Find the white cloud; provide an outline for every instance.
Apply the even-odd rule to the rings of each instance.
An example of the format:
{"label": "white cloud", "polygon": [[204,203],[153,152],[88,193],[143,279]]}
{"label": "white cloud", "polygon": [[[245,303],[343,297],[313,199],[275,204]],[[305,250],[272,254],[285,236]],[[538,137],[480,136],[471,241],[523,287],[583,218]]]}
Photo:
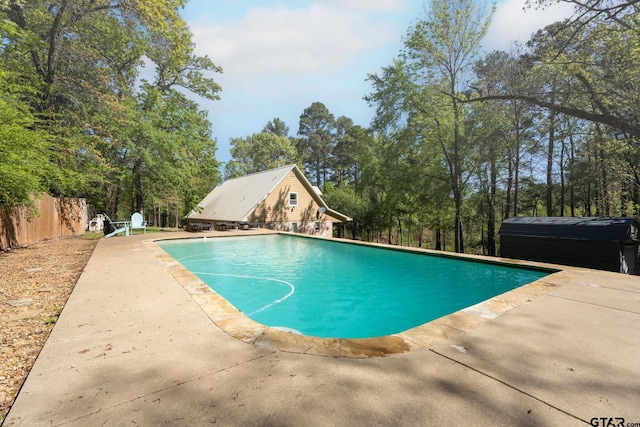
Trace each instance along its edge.
{"label": "white cloud", "polygon": [[492,50],[496,49],[505,50],[514,42],[524,44],[529,40],[532,34],[550,24],[564,19],[572,15],[572,9],[571,5],[564,3],[554,4],[544,9],[525,8],[526,0],[506,0],[499,4],[493,18],[493,21],[485,38],[483,44],[485,50]]}
{"label": "white cloud", "polygon": [[408,9],[409,6],[406,0],[365,0],[367,1],[359,0],[312,0],[313,3],[327,5],[354,10],[361,12],[372,12],[395,13],[402,12]]}
{"label": "white cloud", "polygon": [[384,28],[369,25],[365,16],[354,11],[327,5],[314,4],[305,9],[271,8],[256,7],[251,9],[240,19],[231,19],[218,23],[209,24],[202,21],[191,24],[190,28],[194,36],[198,54],[207,54],[218,65],[222,66],[226,75],[245,80],[262,79],[274,76],[309,75],[331,75],[380,45],[395,35],[392,30],[385,33]]}
{"label": "white cloud", "polygon": [[272,1],[254,0],[243,2],[216,0],[217,7],[210,6],[209,0],[195,0],[191,4],[189,26],[192,33],[197,55],[207,55],[225,71],[212,77],[222,86],[221,101],[203,103],[202,108],[209,110],[215,136],[218,140],[221,161],[229,158],[229,138],[246,136],[259,131],[270,120],[279,116],[290,128],[291,135],[297,132],[299,116],[313,101],[323,102],[335,116],[346,115],[360,125],[367,126],[372,112],[361,98],[371,89],[365,80],[367,73],[389,63],[401,48],[401,39],[414,12],[415,4],[408,0],[281,0]]}

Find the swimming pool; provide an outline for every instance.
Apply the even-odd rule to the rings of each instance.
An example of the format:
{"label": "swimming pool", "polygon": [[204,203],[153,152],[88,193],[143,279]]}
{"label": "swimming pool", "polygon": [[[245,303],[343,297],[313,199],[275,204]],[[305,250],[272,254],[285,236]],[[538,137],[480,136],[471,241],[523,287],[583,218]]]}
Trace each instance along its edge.
{"label": "swimming pool", "polygon": [[174,258],[247,316],[266,326],[323,338],[366,338],[390,335],[412,328],[546,276],[550,271],[521,268],[339,242],[287,235],[265,235],[160,242],[161,247]]}

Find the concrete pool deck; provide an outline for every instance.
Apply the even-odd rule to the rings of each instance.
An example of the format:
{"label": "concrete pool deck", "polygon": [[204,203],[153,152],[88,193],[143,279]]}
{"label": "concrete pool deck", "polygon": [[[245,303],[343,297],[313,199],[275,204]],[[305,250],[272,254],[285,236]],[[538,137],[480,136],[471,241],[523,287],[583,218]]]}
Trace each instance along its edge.
{"label": "concrete pool deck", "polygon": [[[457,313],[461,324],[436,322],[431,339],[422,332],[401,338],[412,346],[409,352],[366,358],[356,350],[340,345],[341,357],[327,357],[273,349],[280,339],[245,342],[230,335],[237,321],[229,320],[224,330],[212,321],[210,307],[198,299],[197,284],[177,274],[148,241],[166,236],[150,234],[101,239],[3,425],[54,425],[77,426],[110,425],[252,425],[279,426],[472,424],[477,425],[586,425],[595,417],[599,424],[640,423],[640,327],[640,278],[612,273],[569,268],[526,290]],[[230,236],[232,232],[172,233],[166,237]]]}

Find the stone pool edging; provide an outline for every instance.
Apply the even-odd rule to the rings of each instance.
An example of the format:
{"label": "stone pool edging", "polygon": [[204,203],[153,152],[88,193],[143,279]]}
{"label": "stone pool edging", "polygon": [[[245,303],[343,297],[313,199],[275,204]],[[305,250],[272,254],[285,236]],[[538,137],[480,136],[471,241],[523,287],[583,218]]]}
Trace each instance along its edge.
{"label": "stone pool edging", "polygon": [[[485,322],[495,318],[520,305],[545,294],[590,270],[541,263],[465,254],[445,254],[432,250],[388,245],[339,239],[326,239],[313,236],[302,236],[355,244],[364,244],[389,249],[472,260],[488,263],[543,269],[559,270],[542,278],[474,305],[397,334],[382,337],[353,339],[323,338],[301,335],[283,331],[263,325],[249,318],[163,250],[156,242],[181,239],[162,238],[143,241],[146,247],[195,301],[214,324],[230,336],[243,342],[262,348],[287,352],[329,357],[358,358],[379,357],[402,354],[429,348],[474,328]],[[233,235],[208,235],[209,238],[225,238]],[[187,240],[199,239],[203,237],[194,237]]]}

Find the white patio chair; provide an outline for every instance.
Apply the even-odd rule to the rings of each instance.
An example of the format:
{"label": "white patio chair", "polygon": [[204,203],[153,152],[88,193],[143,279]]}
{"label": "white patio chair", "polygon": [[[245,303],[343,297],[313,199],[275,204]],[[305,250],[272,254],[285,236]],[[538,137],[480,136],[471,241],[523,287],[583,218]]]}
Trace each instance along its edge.
{"label": "white patio chair", "polygon": [[140,229],[144,230],[144,234],[146,234],[146,225],[147,225],[146,221],[143,221],[143,215],[138,212],[136,212],[132,214],[131,219],[131,230],[133,233],[133,230]]}

